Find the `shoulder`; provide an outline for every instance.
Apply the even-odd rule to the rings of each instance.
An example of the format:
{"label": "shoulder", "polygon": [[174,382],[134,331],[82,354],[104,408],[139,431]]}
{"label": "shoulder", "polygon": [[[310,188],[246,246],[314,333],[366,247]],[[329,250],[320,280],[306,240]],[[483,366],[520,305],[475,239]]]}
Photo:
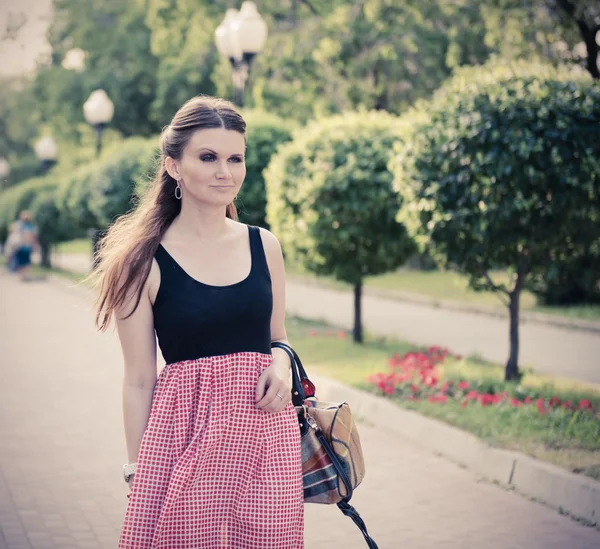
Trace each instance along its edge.
{"label": "shoulder", "polygon": [[160,270],[155,258],[149,258],[150,267],[148,271],[147,263],[134,265],[129,261],[124,261],[120,275],[116,280],[116,293],[124,292],[124,299],[122,305],[117,310],[117,318],[121,317],[126,317],[132,314],[137,310],[140,303],[148,302],[152,305],[156,298],[160,284]]}
{"label": "shoulder", "polygon": [[262,242],[268,267],[272,277],[279,278],[283,278],[285,270],[284,264],[284,260],[281,246],[276,236],[265,228],[259,228],[259,230]]}
{"label": "shoulder", "polygon": [[279,242],[277,238],[273,233],[266,229],[258,227],[263,244],[266,253],[270,253],[281,254],[281,247]]}
{"label": "shoulder", "polygon": [[283,254],[281,246],[276,236],[268,230],[263,228],[259,228],[260,234],[268,264],[271,269],[275,266],[283,264]]}

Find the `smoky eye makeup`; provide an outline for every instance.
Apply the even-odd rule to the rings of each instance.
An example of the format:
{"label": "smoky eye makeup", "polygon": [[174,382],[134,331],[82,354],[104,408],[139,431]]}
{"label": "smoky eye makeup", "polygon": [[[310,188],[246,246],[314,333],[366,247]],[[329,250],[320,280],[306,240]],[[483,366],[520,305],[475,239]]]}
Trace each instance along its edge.
{"label": "smoky eye makeup", "polygon": [[[200,153],[199,157],[201,161],[210,162],[216,160],[217,156],[215,153],[211,152],[202,152],[204,153]],[[233,155],[228,159],[233,162],[238,163],[243,162],[243,156],[239,155]]]}

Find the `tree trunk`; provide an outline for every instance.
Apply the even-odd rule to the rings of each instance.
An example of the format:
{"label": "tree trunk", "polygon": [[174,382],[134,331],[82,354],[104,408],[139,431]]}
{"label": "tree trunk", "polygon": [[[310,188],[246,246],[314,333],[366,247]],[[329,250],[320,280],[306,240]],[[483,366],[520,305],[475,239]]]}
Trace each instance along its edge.
{"label": "tree trunk", "polygon": [[518,366],[519,342],[519,310],[520,290],[515,289],[510,295],[509,311],[510,315],[510,352],[508,361],[506,365],[505,376],[505,380],[508,381],[518,379],[519,375]]}
{"label": "tree trunk", "polygon": [[356,343],[363,343],[362,320],[361,300],[362,294],[362,281],[354,285],[354,317],[353,340]]}
{"label": "tree trunk", "polygon": [[40,242],[40,263],[42,267],[47,268],[51,268],[51,251],[49,243]]}
{"label": "tree trunk", "polygon": [[598,55],[599,47],[596,38],[597,30],[588,28],[583,22],[579,21],[578,22],[579,27],[586,46],[587,58],[586,66],[591,75],[595,79],[600,79],[600,71],[598,67]]}
{"label": "tree trunk", "polygon": [[292,0],[291,13],[291,23],[294,28],[297,24],[297,16],[298,4],[298,0]]}
{"label": "tree trunk", "polygon": [[587,57],[586,64],[586,68],[594,79],[600,79],[600,72],[597,61],[599,49],[600,49],[596,40],[596,34],[600,31],[600,27],[595,24],[595,20],[590,22],[585,20],[583,14],[577,14],[576,2],[568,0],[558,0],[559,5],[574,21],[580,30],[581,36],[586,46]]}

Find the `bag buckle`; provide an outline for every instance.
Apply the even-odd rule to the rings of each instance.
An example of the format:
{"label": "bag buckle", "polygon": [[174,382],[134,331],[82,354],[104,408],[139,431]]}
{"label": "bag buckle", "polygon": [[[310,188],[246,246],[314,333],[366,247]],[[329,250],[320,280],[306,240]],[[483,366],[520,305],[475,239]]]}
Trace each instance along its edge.
{"label": "bag buckle", "polygon": [[317,429],[319,428],[316,422],[313,417],[306,413],[306,421],[313,429]]}

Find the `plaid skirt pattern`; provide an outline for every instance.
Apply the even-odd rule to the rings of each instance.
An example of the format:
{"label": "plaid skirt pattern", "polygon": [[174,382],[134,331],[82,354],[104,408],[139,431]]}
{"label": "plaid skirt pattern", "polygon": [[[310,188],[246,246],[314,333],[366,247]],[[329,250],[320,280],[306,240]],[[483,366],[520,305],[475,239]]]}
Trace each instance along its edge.
{"label": "plaid skirt pattern", "polygon": [[296,411],[292,403],[278,414],[261,411],[255,405],[255,390],[258,377],[271,363],[272,356],[251,351],[167,364],[157,379],[150,416],[140,447],[137,470],[121,533],[119,549],[303,549],[303,517],[304,510],[300,435]]}

